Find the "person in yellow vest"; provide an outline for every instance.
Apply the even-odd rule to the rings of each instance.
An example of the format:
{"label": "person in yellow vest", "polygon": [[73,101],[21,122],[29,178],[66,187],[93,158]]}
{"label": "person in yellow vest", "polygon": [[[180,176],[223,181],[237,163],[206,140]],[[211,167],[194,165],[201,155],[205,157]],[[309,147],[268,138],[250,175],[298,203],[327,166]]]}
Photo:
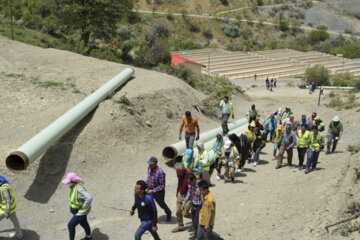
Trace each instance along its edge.
{"label": "person in yellow vest", "polygon": [[0,217],[0,221],[4,218],[10,219],[14,225],[15,231],[14,233],[10,233],[9,236],[10,238],[23,239],[23,235],[18,219],[16,215],[16,203],[10,184],[6,178],[2,176],[0,176],[0,197],[1,195],[0,204],[0,210],[1,214]]}
{"label": "person in yellow vest", "polygon": [[189,170],[198,178],[199,178],[202,168],[201,164],[198,160],[193,157],[193,149],[186,149],[185,153],[182,159],[182,164],[184,165],[185,169]]}
{"label": "person in yellow vest", "polygon": [[77,173],[73,172],[67,174],[67,177],[61,183],[66,184],[70,187],[68,196],[70,203],[70,212],[74,215],[68,224],[69,236],[70,240],[75,240],[75,227],[79,224],[85,229],[86,236],[80,240],[87,240],[92,239],[91,230],[87,220],[87,215],[89,214],[91,207],[92,198],[85,188],[83,179],[79,177]]}
{"label": "person in yellow vest", "polygon": [[200,142],[197,144],[197,148],[195,151],[195,161],[199,161],[200,162],[202,166],[201,179],[207,182],[210,187],[211,185],[209,172],[210,168],[210,161],[209,156],[207,151],[204,147],[204,143]]}
{"label": "person in yellow vest", "polygon": [[221,118],[222,120],[222,127],[224,137],[229,132],[228,125],[228,120],[230,116],[231,115],[232,115],[232,119],[234,119],[233,107],[231,101],[229,101],[229,97],[228,96],[224,96],[224,98],[220,103],[218,110],[218,118]]}
{"label": "person in yellow vest", "polygon": [[307,126],[305,123],[301,125],[301,130],[298,130],[297,133],[297,146],[299,162],[299,170],[302,170],[303,166],[303,164],[308,145],[309,137],[310,134],[308,130],[307,131]]}
{"label": "person in yellow vest", "polygon": [[272,160],[274,161],[277,157],[277,151],[280,147],[280,140],[282,133],[282,126],[280,123],[277,127],[277,129],[275,133],[275,136],[273,140],[274,145],[273,152],[273,156]]}
{"label": "person in yellow vest", "polygon": [[318,129],[318,126],[313,126],[312,128],[312,132],[310,135],[308,142],[308,150],[307,148],[308,156],[305,174],[306,174],[313,170],[316,170],[316,168],[320,152],[324,147],[323,142],[323,138],[320,133]]}

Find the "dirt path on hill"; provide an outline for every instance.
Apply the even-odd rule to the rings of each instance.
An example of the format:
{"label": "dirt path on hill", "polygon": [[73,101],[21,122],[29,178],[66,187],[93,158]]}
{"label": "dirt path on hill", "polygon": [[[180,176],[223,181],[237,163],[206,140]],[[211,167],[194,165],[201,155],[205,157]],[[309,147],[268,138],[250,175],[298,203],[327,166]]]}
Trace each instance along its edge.
{"label": "dirt path on hill", "polygon": [[[94,198],[93,206],[89,219],[96,240],[113,240],[132,239],[140,221],[135,217],[130,217],[127,212],[110,207],[129,209],[133,202],[133,190],[136,180],[146,178],[146,161],[152,155],[159,157],[164,146],[177,142],[177,132],[183,112],[189,109],[199,118],[201,132],[220,126],[220,122],[197,113],[192,105],[200,102],[205,96],[178,79],[167,75],[136,68],[135,78],[114,95],[112,99],[102,102],[98,108],[21,174],[10,173],[1,161],[0,172],[10,180],[17,200],[19,221],[25,230],[25,240],[62,240],[67,239],[67,223],[71,216],[68,210],[67,187],[59,183],[68,171],[76,171],[83,177],[87,188]],[[272,144],[268,143],[260,157],[261,161],[259,166],[246,165],[246,172],[237,176],[238,184],[225,184],[213,177],[211,181],[217,185],[211,189],[217,201],[216,224],[214,230],[225,240],[254,239],[336,239],[322,230],[325,225],[339,217],[339,206],[343,198],[333,198],[342,191],[338,186],[349,164],[349,154],[345,149],[348,144],[358,141],[357,123],[360,113],[350,110],[337,112],[322,105],[317,108],[317,94],[309,95],[306,90],[281,86],[270,93],[261,86],[255,88],[249,88],[247,92],[251,99],[238,97],[233,100],[236,118],[243,117],[251,104],[255,103],[262,116],[267,116],[279,107],[290,106],[297,116],[317,111],[327,126],[334,115],[340,115],[346,131],[336,153],[327,156],[320,154],[319,170],[306,175],[293,166],[275,170],[275,162],[271,161]],[[2,159],[59,116],[119,72],[126,66],[53,49],[42,49],[0,38],[0,100],[1,104],[0,113],[2,120],[0,124],[0,155]],[[177,182],[175,170],[160,160],[160,165],[166,173],[166,201],[175,215],[175,194]],[[164,212],[159,208],[159,233],[162,239],[187,239],[189,232],[171,233],[176,223],[175,216],[170,223],[163,223]],[[10,221],[3,220],[1,224],[0,239],[5,239],[12,226]],[[123,95],[127,96],[135,113],[131,114],[127,108],[116,102]],[[50,82],[62,83],[54,87],[45,87],[41,84]],[[78,228],[77,239],[84,236],[82,230]],[[186,226],[190,226],[190,219],[185,219]],[[325,90],[324,102],[329,99]],[[151,239],[147,233],[142,239]],[[293,163],[297,163],[296,150]],[[151,121],[151,127],[146,125],[146,121]]]}

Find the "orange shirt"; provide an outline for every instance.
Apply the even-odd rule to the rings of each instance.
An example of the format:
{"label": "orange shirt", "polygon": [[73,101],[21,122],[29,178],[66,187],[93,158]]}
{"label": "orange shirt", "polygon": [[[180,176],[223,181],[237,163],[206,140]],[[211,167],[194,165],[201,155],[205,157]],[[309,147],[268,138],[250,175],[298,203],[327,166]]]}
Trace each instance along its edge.
{"label": "orange shirt", "polygon": [[195,133],[195,126],[198,126],[198,123],[196,117],[192,116],[192,121],[190,122],[189,123],[186,117],[184,117],[182,122],[181,125],[181,126],[185,125],[185,132],[190,133]]}

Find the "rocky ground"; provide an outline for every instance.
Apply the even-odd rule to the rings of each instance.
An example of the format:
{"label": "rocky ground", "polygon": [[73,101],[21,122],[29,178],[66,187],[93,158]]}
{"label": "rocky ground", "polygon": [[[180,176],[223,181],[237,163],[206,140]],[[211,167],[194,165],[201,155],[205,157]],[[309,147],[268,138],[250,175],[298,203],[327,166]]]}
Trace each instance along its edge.
{"label": "rocky ground", "polygon": [[[140,221],[135,217],[130,217],[128,212],[119,209],[130,209],[133,201],[133,190],[136,180],[146,178],[147,159],[151,156],[158,156],[161,160],[159,164],[166,173],[166,201],[174,213],[176,201],[175,194],[177,181],[175,171],[160,158],[164,146],[177,142],[178,127],[185,110],[191,110],[199,119],[202,132],[219,126],[220,122],[206,117],[196,111],[193,105],[199,104],[205,96],[178,79],[164,74],[136,68],[134,78],[82,121],[39,159],[32,163],[27,170],[19,174],[8,172],[4,160],[0,165],[0,172],[11,181],[18,204],[18,215],[27,240],[43,239],[60,240],[67,239],[67,223],[71,216],[68,209],[67,187],[60,183],[68,171],[76,171],[84,178],[86,187],[93,197],[93,208],[89,218],[95,240],[131,239]],[[358,141],[357,123],[360,113],[353,110],[336,111],[321,105],[317,106],[317,94],[309,95],[306,90],[281,86],[271,93],[259,84],[257,88],[242,85],[249,97],[237,97],[233,100],[236,118],[243,117],[251,104],[255,103],[263,118],[280,107],[290,106],[297,117],[317,111],[327,126],[334,115],[339,115],[345,126],[344,136],[336,153],[330,155],[320,154],[319,170],[306,175],[295,167],[286,167],[275,171],[275,162],[271,161],[272,144],[268,143],[263,152],[259,166],[246,165],[246,172],[237,176],[238,184],[227,184],[212,178],[216,186],[211,189],[217,201],[216,225],[214,231],[224,239],[342,239],[325,231],[324,226],[346,216],[344,212],[358,196],[357,183],[354,179],[354,168],[359,166],[360,154],[350,156],[345,146]],[[0,115],[2,120],[0,124],[0,155],[2,159],[54,120],[118,73],[127,66],[94,59],[68,52],[51,49],[43,49],[0,38]],[[187,239],[189,232],[171,233],[176,224],[175,218],[169,223],[165,223],[163,210],[159,209],[159,233],[162,239]],[[0,239],[5,239],[12,227],[11,222],[4,219],[1,223]],[[126,104],[117,102],[124,94],[130,103]],[[78,228],[77,240],[83,235],[82,229]],[[321,103],[329,100],[327,91]],[[190,226],[190,219],[185,219],[186,226]],[[151,239],[149,233],[142,239]],[[295,150],[294,163],[297,159]]]}

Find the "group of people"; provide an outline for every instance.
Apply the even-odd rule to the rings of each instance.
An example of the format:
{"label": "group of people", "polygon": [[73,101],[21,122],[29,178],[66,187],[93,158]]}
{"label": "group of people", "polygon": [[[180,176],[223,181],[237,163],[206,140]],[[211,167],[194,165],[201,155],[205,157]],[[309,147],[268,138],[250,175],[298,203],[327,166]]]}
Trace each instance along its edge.
{"label": "group of people", "polygon": [[[243,172],[246,162],[253,162],[254,167],[258,166],[260,153],[267,143],[273,142],[273,160],[277,160],[276,169],[282,168],[283,155],[286,151],[288,165],[292,166],[293,149],[297,148],[299,161],[298,166],[299,170],[303,169],[306,153],[307,155],[306,174],[316,169],[320,152],[324,147],[324,138],[321,134],[325,131],[325,124],[314,111],[308,119],[304,113],[300,119],[296,119],[290,108],[286,107],[284,111],[280,108],[261,123],[259,118],[260,116],[254,104],[246,114],[249,121],[248,128],[239,135],[229,134],[228,123],[230,116],[234,117],[234,108],[226,95],[219,105],[218,112],[218,117],[222,119],[222,132],[217,134],[211,150],[205,149],[204,143],[198,141],[193,150],[194,142],[200,138],[200,130],[198,120],[187,110],[181,124],[179,134],[179,140],[185,126],[185,138],[186,150],[180,162],[175,163],[178,182],[176,193],[176,213],[177,225],[171,232],[185,231],[184,217],[191,218],[194,232],[190,239],[212,239],[212,231],[215,221],[216,201],[209,189],[212,185],[210,178],[216,169],[216,180],[224,179],[224,183],[236,183],[235,177],[237,172]],[[137,210],[141,223],[135,234],[135,240],[139,240],[145,232],[149,231],[155,240],[159,240],[158,229],[158,216],[155,202],[163,209],[166,215],[166,221],[170,221],[172,217],[172,212],[165,201],[165,186],[166,173],[160,168],[157,157],[151,157],[148,161],[147,180],[138,180],[135,185],[134,203],[129,213],[132,217]],[[70,212],[74,215],[68,223],[69,239],[75,240],[75,227],[80,224],[83,228],[86,235],[82,240],[92,239],[91,230],[86,217],[91,211],[92,198],[85,188],[83,179],[71,171],[62,182],[70,187],[68,195],[70,206]],[[4,177],[0,176],[0,221],[5,217],[10,219],[14,225],[15,231],[9,237],[23,239],[23,234],[16,216],[16,202],[9,183]],[[343,126],[339,117],[335,116],[328,126],[326,155],[335,151],[337,143],[342,138]],[[222,168],[226,169],[222,176]]]}
{"label": "group of people", "polygon": [[267,90],[273,91],[273,88],[276,88],[277,82],[276,77],[275,79],[273,78],[272,77],[270,81],[268,77],[267,77],[265,81]]}

